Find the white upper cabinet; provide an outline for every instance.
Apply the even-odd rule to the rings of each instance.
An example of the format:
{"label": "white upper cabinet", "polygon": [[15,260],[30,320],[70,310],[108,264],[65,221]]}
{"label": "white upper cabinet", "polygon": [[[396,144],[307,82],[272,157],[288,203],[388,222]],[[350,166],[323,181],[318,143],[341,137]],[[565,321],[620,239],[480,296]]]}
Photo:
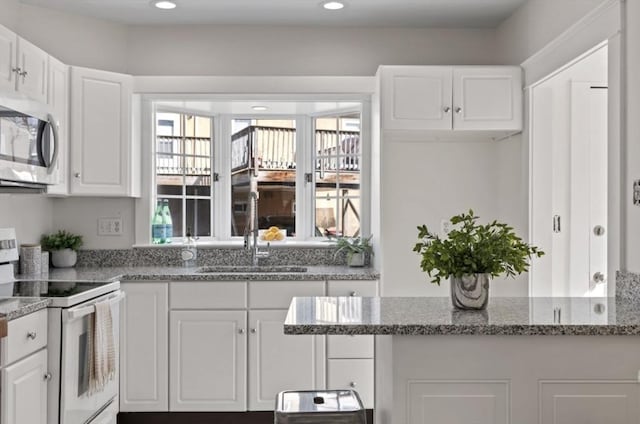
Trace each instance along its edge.
{"label": "white upper cabinet", "polygon": [[523,103],[521,69],[517,67],[462,67],[453,69],[454,88],[453,93],[453,129],[458,130],[509,130],[518,131],[522,129],[522,101]]}
{"label": "white upper cabinet", "polygon": [[13,95],[18,94],[45,104],[47,100],[47,79],[48,54],[29,42],[19,37],[5,27],[0,26],[0,95]]}
{"label": "white upper cabinet", "polygon": [[382,126],[384,130],[398,130],[447,131],[452,133],[467,131],[517,132],[521,130],[523,109],[521,71],[519,67],[496,66],[487,67],[473,66],[456,67],[442,66],[384,66],[379,69],[382,117]]}
{"label": "white upper cabinet", "polygon": [[71,91],[70,176],[70,191],[71,195],[96,196],[136,196],[139,190],[140,181],[134,181],[135,171],[140,165],[133,162],[137,156],[132,136],[131,123],[132,86],[133,76],[85,68],[71,67]]}
{"label": "white upper cabinet", "polygon": [[58,184],[47,187],[47,194],[58,195],[68,195],[68,141],[69,137],[68,116],[68,101],[69,85],[68,66],[53,57],[49,56],[48,69],[48,91],[47,102],[51,114],[54,118],[58,133],[58,153],[56,166],[58,171],[59,180]]}

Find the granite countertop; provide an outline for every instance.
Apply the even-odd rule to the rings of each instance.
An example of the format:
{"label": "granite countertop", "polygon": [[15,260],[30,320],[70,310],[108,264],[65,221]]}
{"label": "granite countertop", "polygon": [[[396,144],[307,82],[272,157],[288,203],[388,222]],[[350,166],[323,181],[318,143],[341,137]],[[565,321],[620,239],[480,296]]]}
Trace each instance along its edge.
{"label": "granite countertop", "polygon": [[46,279],[50,281],[79,281],[98,282],[121,281],[241,281],[257,280],[261,281],[298,280],[375,280],[379,278],[379,273],[372,268],[356,268],[344,266],[306,266],[308,272],[225,272],[205,273],[197,272],[201,267],[186,268],[182,267],[173,267],[152,266],[148,267],[89,267],[83,268],[51,269],[48,276],[40,275],[36,276],[24,275],[19,275],[15,278],[22,280],[39,280]]}
{"label": "granite countertop", "polygon": [[454,310],[448,297],[365,298],[360,297],[296,297],[292,301],[284,326],[284,334],[405,335],[640,335],[640,303],[636,301],[616,301],[611,298],[491,298],[487,311],[464,311]]}
{"label": "granite countertop", "polygon": [[9,321],[13,320],[45,308],[49,305],[51,299],[44,298],[14,297],[0,297],[0,318]]}

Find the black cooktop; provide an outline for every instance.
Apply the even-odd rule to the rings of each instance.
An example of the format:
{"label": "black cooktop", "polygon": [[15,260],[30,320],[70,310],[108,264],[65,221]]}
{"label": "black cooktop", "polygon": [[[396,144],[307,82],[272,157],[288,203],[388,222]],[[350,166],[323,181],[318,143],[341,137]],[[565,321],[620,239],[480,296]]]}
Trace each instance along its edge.
{"label": "black cooktop", "polygon": [[36,281],[18,281],[11,283],[0,284],[0,296],[29,297],[70,297],[111,283],[91,282],[73,282],[51,281],[44,280]]}

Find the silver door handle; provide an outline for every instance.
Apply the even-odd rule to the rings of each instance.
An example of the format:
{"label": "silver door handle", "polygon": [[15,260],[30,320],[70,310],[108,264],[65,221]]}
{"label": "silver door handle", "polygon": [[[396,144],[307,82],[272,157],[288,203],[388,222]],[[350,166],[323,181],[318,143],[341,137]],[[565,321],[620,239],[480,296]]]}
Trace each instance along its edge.
{"label": "silver door handle", "polygon": [[443,109],[443,110],[445,113],[449,113],[451,109],[449,106],[445,106]]}
{"label": "silver door handle", "polygon": [[605,281],[605,277],[603,273],[599,272],[595,272],[593,276],[593,281],[596,283],[602,283]]}
{"label": "silver door handle", "polygon": [[45,381],[50,381],[52,378],[52,374],[49,372],[47,372],[43,377]]}
{"label": "silver door handle", "polygon": [[16,68],[12,68],[12,72],[14,72],[18,74],[19,75],[21,75],[21,68],[19,67],[14,67]]}
{"label": "silver door handle", "polygon": [[19,74],[23,77],[26,77],[28,73],[26,70],[24,71],[23,71]]}
{"label": "silver door handle", "polygon": [[59,139],[58,130],[55,118],[49,113],[48,118],[49,124],[51,128],[51,131],[53,135],[53,152],[51,157],[51,161],[48,167],[48,174],[52,173],[55,167],[58,158],[59,150]]}
{"label": "silver door handle", "polygon": [[350,291],[350,296],[353,297],[357,296],[357,292],[356,291],[352,291],[351,293]]}
{"label": "silver door handle", "polygon": [[355,388],[357,386],[356,382],[352,381],[349,384],[349,385],[351,388]]}
{"label": "silver door handle", "polygon": [[238,332],[240,334],[245,334],[245,329],[239,329]]}
{"label": "silver door handle", "polygon": [[80,178],[81,174],[79,172],[75,172],[77,173],[74,173],[74,177],[76,178]]}
{"label": "silver door handle", "polygon": [[462,108],[460,107],[456,107],[455,110],[456,113],[458,114],[462,112]]}
{"label": "silver door handle", "polygon": [[257,333],[257,329],[255,328],[253,328],[249,331],[253,334]]}
{"label": "silver door handle", "polygon": [[37,335],[38,334],[34,331],[27,333],[27,339],[34,340],[36,339]]}

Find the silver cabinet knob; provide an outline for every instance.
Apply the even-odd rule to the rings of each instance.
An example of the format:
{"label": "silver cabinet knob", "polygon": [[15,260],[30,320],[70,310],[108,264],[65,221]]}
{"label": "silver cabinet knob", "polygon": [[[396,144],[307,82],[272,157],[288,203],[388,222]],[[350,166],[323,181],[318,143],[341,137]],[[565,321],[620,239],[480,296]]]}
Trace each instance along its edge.
{"label": "silver cabinet knob", "polygon": [[250,332],[253,334],[257,333],[257,329],[255,328],[251,328]]}
{"label": "silver cabinet knob", "polygon": [[16,68],[12,68],[12,72],[14,72],[20,75],[21,75],[21,68],[19,67],[14,67]]}
{"label": "silver cabinet knob", "polygon": [[52,378],[52,374],[49,372],[47,372],[43,377],[45,381],[50,381]]}
{"label": "silver cabinet knob", "polygon": [[443,110],[445,113],[449,113],[451,109],[449,106],[445,106],[443,109]]}
{"label": "silver cabinet knob", "polygon": [[81,174],[79,172],[75,172],[77,173],[74,173],[74,177],[76,178],[80,178]]}
{"label": "silver cabinet knob", "polygon": [[601,236],[605,234],[605,229],[604,227],[600,225],[596,225],[593,230],[594,234],[597,236]]}
{"label": "silver cabinet knob", "polygon": [[26,70],[24,71],[23,71],[20,73],[19,74],[24,77],[26,77],[28,73]]}
{"label": "silver cabinet knob", "polygon": [[597,273],[594,273],[593,277],[592,277],[594,282],[597,283],[602,283],[605,281],[605,277],[603,273],[599,272],[595,272]]}
{"label": "silver cabinet knob", "polygon": [[35,332],[28,332],[27,334],[27,338],[33,340],[35,340],[37,336],[37,333]]}
{"label": "silver cabinet knob", "polygon": [[245,329],[239,329],[238,332],[240,334],[245,334]]}
{"label": "silver cabinet knob", "polygon": [[355,291],[351,291],[350,294],[351,297],[353,297],[357,296],[357,292]]}
{"label": "silver cabinet knob", "polygon": [[349,384],[349,385],[351,388],[355,388],[357,386],[356,382],[352,381]]}
{"label": "silver cabinet knob", "polygon": [[462,112],[462,108],[460,107],[456,107],[455,110],[456,113],[458,114]]}

